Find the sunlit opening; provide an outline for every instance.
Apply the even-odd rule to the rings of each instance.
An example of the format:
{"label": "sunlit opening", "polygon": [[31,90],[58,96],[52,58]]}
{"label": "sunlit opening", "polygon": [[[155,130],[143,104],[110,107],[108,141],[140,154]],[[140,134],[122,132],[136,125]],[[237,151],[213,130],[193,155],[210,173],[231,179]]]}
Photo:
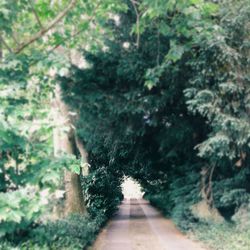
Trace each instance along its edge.
{"label": "sunlit opening", "polygon": [[143,197],[144,192],[142,192],[140,184],[130,177],[126,177],[123,183],[122,184],[122,190],[124,197],[124,199],[130,199],[132,198],[139,199]]}

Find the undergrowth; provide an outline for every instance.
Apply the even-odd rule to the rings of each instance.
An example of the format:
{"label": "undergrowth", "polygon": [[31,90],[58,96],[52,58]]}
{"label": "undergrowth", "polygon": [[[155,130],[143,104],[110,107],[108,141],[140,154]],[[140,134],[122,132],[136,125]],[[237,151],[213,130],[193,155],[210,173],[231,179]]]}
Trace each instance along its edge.
{"label": "undergrowth", "polygon": [[197,240],[204,242],[210,249],[217,250],[250,250],[250,228],[244,230],[240,230],[235,224],[225,222],[221,224],[198,224],[193,227],[192,231],[188,233]]}
{"label": "undergrowth", "polygon": [[[242,223],[239,218],[234,218],[228,221],[226,220],[222,223],[214,223],[207,221],[203,221],[196,218],[190,211],[189,207],[190,203],[186,202],[192,194],[188,193],[179,204],[175,204],[171,202],[171,194],[164,193],[160,193],[156,195],[149,195],[146,197],[151,203],[153,205],[159,208],[165,216],[171,218],[175,223],[180,230],[186,234],[191,238],[195,240],[200,241],[211,250],[250,250],[250,227],[246,224]],[[174,197],[179,201],[178,197]]]}
{"label": "undergrowth", "polygon": [[58,250],[80,250],[84,249],[92,243],[95,239],[97,234],[102,226],[106,220],[106,216],[99,216],[94,219],[89,218],[91,217],[76,215],[72,215],[67,218],[58,220],[53,222],[48,222],[33,229],[24,237],[26,238],[21,237],[18,239],[17,235],[14,241],[10,239],[6,239],[0,243],[0,250]]}

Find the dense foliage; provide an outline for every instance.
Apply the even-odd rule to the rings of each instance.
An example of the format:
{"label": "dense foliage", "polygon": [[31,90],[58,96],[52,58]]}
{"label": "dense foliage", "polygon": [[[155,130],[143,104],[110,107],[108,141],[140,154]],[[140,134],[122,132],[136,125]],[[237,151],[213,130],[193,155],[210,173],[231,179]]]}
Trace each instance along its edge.
{"label": "dense foliage", "polygon": [[[69,76],[61,80],[65,93],[71,93],[65,99],[73,108],[77,108],[80,115],[78,133],[85,142],[88,151],[91,155],[90,165],[95,168],[98,159],[104,160],[107,169],[119,169],[126,175],[132,176],[142,184],[150,200],[163,209],[179,223],[182,228],[187,229],[194,223],[204,219],[222,220],[222,216],[228,219],[249,202],[249,118],[249,70],[247,72],[249,44],[248,40],[249,18],[249,8],[241,9],[243,2],[232,2],[220,5],[198,1],[185,1],[185,3],[167,5],[168,13],[161,12],[163,7],[149,5],[141,23],[145,26],[140,37],[140,44],[135,43],[135,37],[131,36],[126,27],[134,23],[135,18],[131,12],[120,16],[120,25],[114,25],[115,39],[110,41],[107,37],[105,49],[95,53],[83,52],[88,64],[83,71],[73,67]],[[207,211],[195,211],[195,205],[205,202]],[[172,17],[168,27],[164,23],[165,14]],[[192,26],[194,30],[188,32]]]}
{"label": "dense foliage", "polygon": [[5,239],[1,244],[1,249],[8,250],[13,249],[34,250],[39,249],[46,250],[69,249],[86,249],[93,241],[97,233],[104,222],[103,218],[97,217],[99,218],[92,219],[88,217],[80,215],[72,215],[70,216],[53,222],[49,222],[45,224],[40,225],[34,229],[29,231],[24,234],[20,234],[13,239]]}
{"label": "dense foliage", "polygon": [[[116,210],[122,198],[121,186],[124,176],[131,176],[141,184],[149,200],[174,219],[183,230],[193,229],[198,222],[201,229],[211,228],[210,224],[227,220],[234,223],[235,228],[247,227],[244,222],[250,215],[249,157],[250,153],[250,81],[249,55],[250,49],[250,5],[248,0],[206,1],[202,0],[128,1],[55,1],[53,5],[47,1],[3,1],[0,6],[1,50],[0,88],[1,94],[0,151],[0,235],[14,244],[29,244],[45,248],[51,245],[54,249],[81,248],[90,243],[99,229]],[[71,217],[46,224],[45,217],[64,201],[63,176],[66,169],[81,176],[81,186],[88,214],[83,217]],[[65,119],[71,122],[70,126],[59,125],[66,135],[71,130],[87,151],[86,163],[81,150],[72,153],[56,154],[55,143],[56,114],[53,103],[58,85],[61,89],[61,102],[67,107],[69,115]],[[80,173],[87,165],[89,169],[88,174]],[[22,34],[23,42],[15,41]],[[74,62],[76,53],[80,63]],[[80,235],[84,223],[88,225]],[[77,140],[72,147],[78,148]],[[73,246],[69,239],[75,239]]]}

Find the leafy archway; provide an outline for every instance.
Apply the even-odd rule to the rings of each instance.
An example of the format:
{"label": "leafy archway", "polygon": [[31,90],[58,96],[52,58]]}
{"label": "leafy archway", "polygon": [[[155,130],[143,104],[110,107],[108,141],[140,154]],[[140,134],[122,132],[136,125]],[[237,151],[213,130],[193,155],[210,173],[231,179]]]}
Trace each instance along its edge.
{"label": "leafy archway", "polygon": [[[145,77],[151,69],[158,66],[164,61],[164,57],[169,50],[170,40],[167,36],[159,33],[157,28],[153,26],[140,36],[140,47],[138,47],[130,33],[135,17],[132,11],[120,15],[119,23],[112,22],[108,25],[113,29],[114,38],[106,37],[105,47],[93,53],[83,50],[83,56],[87,63],[83,69],[73,66],[69,69],[69,74],[58,78],[64,92],[63,99],[78,116],[76,124],[77,135],[83,143],[88,153],[90,167],[91,179],[96,172],[101,183],[105,179],[105,175],[114,176],[115,180],[121,179],[123,175],[131,176],[142,184],[147,194],[166,190],[176,175],[185,177],[187,169],[190,165],[196,166],[199,172],[199,161],[193,149],[195,145],[205,138],[206,125],[201,117],[188,114],[183,91],[186,87],[192,71],[186,60],[179,62],[178,66],[182,69],[174,71],[175,65],[171,66],[161,75],[157,86],[148,87],[145,83]],[[197,173],[195,186],[200,176]],[[99,173],[101,168],[103,172],[103,176]],[[201,127],[198,132],[196,127]]]}
{"label": "leafy archway", "polygon": [[[92,237],[114,211],[122,198],[121,185],[124,176],[130,176],[141,184],[148,199],[178,222],[185,221],[181,226],[187,229],[195,222],[202,222],[225,218],[230,220],[233,214],[242,220],[241,213],[249,214],[249,139],[249,0],[210,1],[196,0],[135,1],[131,0],[52,1],[4,0],[0,7],[1,44],[0,53],[1,64],[0,75],[1,106],[0,139],[0,235],[16,240],[35,228],[38,236],[46,237],[57,246],[59,238],[71,243],[66,236],[80,231],[78,225],[88,225],[86,231]],[[64,213],[84,212],[83,193],[89,214],[52,224],[51,229],[59,232],[58,227],[67,228],[57,237],[51,237],[50,225],[38,226],[47,204],[58,196],[66,206]],[[85,236],[76,235],[78,248]],[[200,211],[205,208],[205,216]]]}

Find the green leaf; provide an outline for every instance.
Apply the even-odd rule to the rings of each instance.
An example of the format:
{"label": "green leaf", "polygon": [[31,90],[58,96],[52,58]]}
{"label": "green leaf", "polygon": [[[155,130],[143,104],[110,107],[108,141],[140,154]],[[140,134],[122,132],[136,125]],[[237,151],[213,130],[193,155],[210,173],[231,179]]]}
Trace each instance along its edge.
{"label": "green leaf", "polygon": [[176,62],[181,59],[185,51],[185,47],[181,45],[177,45],[175,41],[173,40],[171,40],[170,43],[170,49],[166,57],[166,59],[175,63]]}
{"label": "green leaf", "polygon": [[171,29],[165,22],[161,22],[159,26],[159,29],[160,33],[164,35],[165,36],[169,36],[171,33]]}

